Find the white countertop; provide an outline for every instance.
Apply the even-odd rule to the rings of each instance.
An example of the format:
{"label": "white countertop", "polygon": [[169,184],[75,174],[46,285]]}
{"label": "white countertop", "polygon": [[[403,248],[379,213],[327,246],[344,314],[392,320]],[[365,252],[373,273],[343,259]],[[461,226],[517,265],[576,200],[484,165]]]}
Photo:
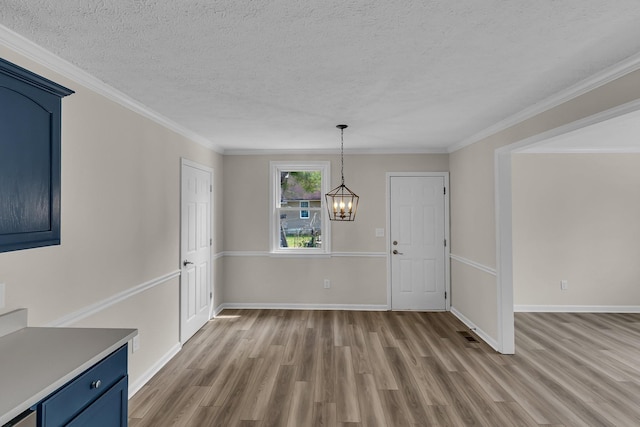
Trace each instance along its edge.
{"label": "white countertop", "polygon": [[137,335],[137,329],[56,328],[26,327],[0,337],[0,427],[53,392],[120,347]]}

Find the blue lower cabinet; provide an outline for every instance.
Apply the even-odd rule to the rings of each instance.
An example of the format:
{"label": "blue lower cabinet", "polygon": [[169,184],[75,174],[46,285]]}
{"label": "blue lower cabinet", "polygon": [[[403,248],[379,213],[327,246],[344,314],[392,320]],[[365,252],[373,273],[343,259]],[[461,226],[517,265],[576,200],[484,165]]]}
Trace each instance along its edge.
{"label": "blue lower cabinet", "polygon": [[125,345],[87,370],[46,398],[37,405],[38,427],[78,426],[115,427],[127,426],[128,399],[128,387],[127,364],[128,347]]}

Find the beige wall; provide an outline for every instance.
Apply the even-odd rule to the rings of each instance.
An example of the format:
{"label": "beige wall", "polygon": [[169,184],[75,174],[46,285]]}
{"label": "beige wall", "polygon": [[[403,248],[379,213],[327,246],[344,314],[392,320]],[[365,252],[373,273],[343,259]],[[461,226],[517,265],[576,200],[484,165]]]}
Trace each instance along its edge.
{"label": "beige wall", "polygon": [[[386,256],[370,257],[363,256],[320,258],[295,258],[269,257],[269,162],[277,160],[330,160],[332,169],[332,187],[338,185],[340,180],[340,159],[338,155],[288,156],[259,155],[245,156],[224,156],[225,228],[225,251],[235,252],[234,256],[227,256],[224,263],[225,303],[346,304],[387,305],[387,291]],[[332,251],[352,253],[385,253],[387,239],[375,237],[375,228],[386,228],[386,173],[409,171],[448,171],[448,154],[423,154],[419,155],[345,155],[345,182],[360,198],[356,221],[351,223],[332,223]],[[332,289],[323,289],[324,278],[332,280]],[[239,256],[250,252],[254,252],[253,256]]]}
{"label": "beige wall", "polygon": [[[496,268],[494,153],[496,149],[634,100],[640,97],[640,71],[636,71],[589,92],[576,98],[455,152],[450,155],[451,191],[451,228],[452,240],[451,253],[480,264],[489,269]],[[476,303],[473,299],[475,295],[484,294],[488,300],[497,300],[497,289],[495,277],[488,281],[484,270],[474,268],[472,272],[466,271],[469,265],[463,265],[460,261],[452,260],[452,307],[471,307]],[[477,310],[461,309],[462,314],[481,329],[489,334],[497,329],[498,313],[484,312]],[[475,292],[461,292],[461,290],[474,288]]]}
{"label": "beige wall", "polygon": [[[535,305],[640,306],[640,262],[640,154],[519,154],[513,156],[513,219],[514,301],[516,305]],[[560,280],[568,280],[569,288],[565,291],[560,290]]]}
{"label": "beige wall", "polygon": [[[0,281],[6,284],[6,307],[28,307],[30,325],[55,324],[58,320],[179,269],[180,197],[180,158],[185,157],[215,169],[216,197],[215,252],[222,251],[222,156],[174,132],[28,60],[5,48],[0,48],[0,56],[76,91],[63,100],[62,123],[62,174],[61,245],[0,254]],[[76,326],[126,327],[139,328],[141,349],[131,356],[131,383],[135,383],[147,370],[178,343],[178,279],[175,278],[136,295],[78,322]],[[217,282],[215,298],[223,298]],[[222,272],[216,271],[219,280]]]}

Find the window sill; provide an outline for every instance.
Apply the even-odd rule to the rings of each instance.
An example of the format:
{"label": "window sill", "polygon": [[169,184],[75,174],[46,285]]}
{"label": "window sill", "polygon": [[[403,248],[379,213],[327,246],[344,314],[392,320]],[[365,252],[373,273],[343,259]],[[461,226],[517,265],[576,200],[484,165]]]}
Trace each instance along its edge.
{"label": "window sill", "polygon": [[311,252],[289,251],[273,251],[269,253],[269,257],[280,258],[331,258],[331,253],[316,251]]}

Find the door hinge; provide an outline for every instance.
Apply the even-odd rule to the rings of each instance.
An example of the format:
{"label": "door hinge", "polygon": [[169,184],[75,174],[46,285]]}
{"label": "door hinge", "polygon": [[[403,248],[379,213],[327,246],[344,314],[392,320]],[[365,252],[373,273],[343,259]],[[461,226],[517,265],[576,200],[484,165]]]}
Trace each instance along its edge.
{"label": "door hinge", "polygon": [[212,238],[210,238],[210,246],[212,246]]}
{"label": "door hinge", "polygon": [[444,297],[445,301],[447,298],[447,293],[445,290]]}
{"label": "door hinge", "polygon": [[444,239],[444,244],[445,248],[447,245],[447,241],[448,240]]}
{"label": "door hinge", "polygon": [[212,185],[210,185],[210,192],[212,192]]}
{"label": "door hinge", "polygon": [[212,292],[210,292],[210,299],[212,299]]}
{"label": "door hinge", "polygon": [[444,191],[443,194],[446,195],[446,187],[444,187]]}

